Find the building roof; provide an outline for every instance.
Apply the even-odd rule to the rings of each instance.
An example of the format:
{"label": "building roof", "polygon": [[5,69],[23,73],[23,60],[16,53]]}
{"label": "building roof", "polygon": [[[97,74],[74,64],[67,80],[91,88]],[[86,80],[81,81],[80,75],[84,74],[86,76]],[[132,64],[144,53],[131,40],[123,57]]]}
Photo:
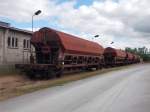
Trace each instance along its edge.
{"label": "building roof", "polygon": [[19,32],[30,34],[32,34],[32,31],[30,31],[26,30],[13,27],[11,27],[9,23],[4,22],[0,21],[0,28],[3,28],[13,30]]}
{"label": "building roof", "polygon": [[42,43],[45,37],[44,35],[46,31],[47,37],[48,39],[46,40],[53,40],[58,41],[60,42],[62,46],[65,51],[65,52],[70,53],[78,53],[83,54],[98,55],[103,54],[104,48],[100,45],[98,43],[86,40],[69,34],[63,32],[57,31],[53,29],[49,28],[42,28],[42,29],[34,33],[33,37],[31,41],[33,43]]}

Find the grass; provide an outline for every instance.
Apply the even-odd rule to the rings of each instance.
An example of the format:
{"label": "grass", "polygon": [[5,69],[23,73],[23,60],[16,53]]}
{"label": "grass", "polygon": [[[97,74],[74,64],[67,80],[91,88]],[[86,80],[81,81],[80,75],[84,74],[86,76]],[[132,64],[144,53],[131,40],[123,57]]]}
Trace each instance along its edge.
{"label": "grass", "polygon": [[1,97],[0,96],[0,100],[8,99],[9,98],[22,95],[24,94],[33,92],[39,90],[46,88],[57,86],[62,86],[62,85],[70,82],[79,80],[94,76],[98,75],[112,71],[114,71],[130,67],[131,66],[121,66],[123,67],[118,67],[106,69],[99,70],[95,71],[87,72],[75,73],[77,74],[64,75],[63,77],[55,79],[48,80],[42,81],[35,81],[31,83],[26,84],[22,86],[16,87],[14,87],[14,89],[6,91],[6,93],[3,93]]}

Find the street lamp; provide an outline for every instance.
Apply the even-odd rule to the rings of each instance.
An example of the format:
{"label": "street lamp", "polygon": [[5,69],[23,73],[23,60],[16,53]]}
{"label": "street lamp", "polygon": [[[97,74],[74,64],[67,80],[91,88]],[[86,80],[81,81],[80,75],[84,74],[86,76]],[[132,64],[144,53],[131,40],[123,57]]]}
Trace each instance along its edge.
{"label": "street lamp", "polygon": [[[40,14],[42,11],[40,10],[36,11],[32,16],[32,36],[33,34],[33,17]],[[30,63],[35,63],[33,62],[31,61],[34,60],[34,57],[33,57],[31,43],[30,45]]]}
{"label": "street lamp", "polygon": [[96,38],[100,36],[98,35],[93,36]]}
{"label": "street lamp", "polygon": [[32,34],[33,32],[33,17],[40,14],[42,11],[40,10],[36,11],[32,16]]}
{"label": "street lamp", "polygon": [[94,38],[98,38],[100,36],[98,35],[94,35],[96,36],[92,37],[92,41]]}
{"label": "street lamp", "polygon": [[114,44],[113,40],[110,44]]}
{"label": "street lamp", "polygon": [[[100,36],[98,34],[96,35],[93,37],[92,36],[92,41],[94,38],[98,38]],[[110,43],[111,45],[114,44],[114,41],[111,41]],[[105,38],[105,40],[106,40],[106,39]]]}

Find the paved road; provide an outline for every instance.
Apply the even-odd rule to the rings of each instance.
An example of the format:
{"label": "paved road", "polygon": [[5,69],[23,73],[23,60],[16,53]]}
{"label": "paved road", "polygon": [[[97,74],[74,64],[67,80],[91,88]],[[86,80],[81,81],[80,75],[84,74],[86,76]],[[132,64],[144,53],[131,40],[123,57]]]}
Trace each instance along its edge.
{"label": "paved road", "polygon": [[82,80],[73,82],[74,83],[64,84],[66,85],[47,89],[29,94],[25,95],[5,101],[0,103],[0,112],[150,112],[150,64],[146,64],[144,65],[136,65],[130,68],[122,70],[110,72],[105,74]]}

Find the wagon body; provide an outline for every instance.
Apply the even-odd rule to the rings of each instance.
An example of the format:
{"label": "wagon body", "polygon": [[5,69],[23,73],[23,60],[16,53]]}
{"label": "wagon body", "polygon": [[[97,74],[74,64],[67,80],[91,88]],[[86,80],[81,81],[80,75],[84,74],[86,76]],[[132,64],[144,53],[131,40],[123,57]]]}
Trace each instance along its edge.
{"label": "wagon body", "polygon": [[69,34],[54,30],[55,29],[47,28],[45,27],[34,33],[32,39],[31,38],[31,43],[35,48],[35,55],[33,63],[26,66],[26,70],[29,71],[34,71],[34,74],[36,74],[40,72],[45,72],[47,74],[53,71],[54,73],[59,72],[59,73],[66,72],[78,71],[93,68],[101,68],[104,62],[103,55],[104,50],[102,46],[94,42],[89,41]]}
{"label": "wagon body", "polygon": [[80,37],[75,36],[65,33],[48,28],[43,28],[38,31],[34,33],[32,40],[31,38],[31,43],[36,46],[41,45],[45,44],[44,43],[44,42],[48,44],[47,45],[51,46],[51,44],[56,44],[62,49],[64,53],[76,54],[87,55],[91,55],[98,56],[103,53],[104,50],[102,46],[94,42],[79,38]]}
{"label": "wagon body", "polygon": [[104,51],[104,55],[105,65],[108,66],[109,66],[124,65],[125,63],[126,56],[126,52],[122,50],[109,47],[107,47]]}

